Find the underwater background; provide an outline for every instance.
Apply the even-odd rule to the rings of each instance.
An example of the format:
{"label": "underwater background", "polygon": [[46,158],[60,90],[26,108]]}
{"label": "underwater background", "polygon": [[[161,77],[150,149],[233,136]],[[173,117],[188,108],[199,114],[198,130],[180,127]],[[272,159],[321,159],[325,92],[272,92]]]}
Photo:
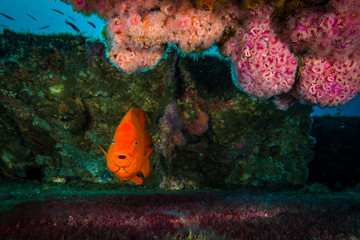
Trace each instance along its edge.
{"label": "underwater background", "polygon": [[[200,0],[186,1],[75,0],[67,1],[43,0],[3,0],[0,5],[0,239],[352,239],[360,239],[360,151],[358,147],[360,136],[360,64],[359,60],[360,6],[356,0],[305,0],[251,1]],[[142,149],[142,155],[135,161],[143,167],[127,178],[111,171],[111,145],[116,146],[125,135],[117,131],[120,122],[133,107],[143,109],[144,115],[132,117],[142,125],[136,128],[142,140],[136,139],[135,147],[149,135],[152,152]],[[143,169],[148,155],[151,173],[147,175]],[[319,29],[305,28],[316,23]],[[141,178],[142,184],[136,184],[135,178]]]}

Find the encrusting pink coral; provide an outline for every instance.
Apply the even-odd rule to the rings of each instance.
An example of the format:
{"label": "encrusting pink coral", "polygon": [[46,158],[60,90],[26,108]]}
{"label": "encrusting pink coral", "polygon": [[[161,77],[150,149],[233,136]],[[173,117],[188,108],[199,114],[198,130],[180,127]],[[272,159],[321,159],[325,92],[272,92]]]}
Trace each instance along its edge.
{"label": "encrusting pink coral", "polygon": [[301,68],[299,81],[297,85],[295,95],[304,102],[308,102],[314,104],[318,104],[323,107],[327,106],[332,107],[339,105],[343,105],[351,99],[355,97],[359,90],[360,86],[360,61],[353,59],[338,59],[331,57],[321,60],[315,57],[304,57],[305,65]]}
{"label": "encrusting pink coral", "polygon": [[303,66],[299,72],[300,76],[293,95],[302,101],[313,104],[317,104],[323,107],[332,107],[344,104],[355,97],[360,89],[360,14],[360,2],[352,0],[332,0],[325,7],[330,11],[326,12],[324,8],[313,8],[306,11],[305,13],[299,14],[289,21],[289,27],[290,37],[294,50],[299,51],[306,51],[303,58]]}
{"label": "encrusting pink coral", "polygon": [[225,54],[230,57],[234,65],[234,70],[237,76],[236,84],[253,98],[258,98],[267,99],[273,96],[288,92],[292,87],[295,80],[295,76],[298,63],[297,58],[290,51],[289,47],[279,39],[270,25],[270,15],[273,10],[270,6],[265,5],[256,10],[254,16],[244,23],[244,29],[239,28],[234,38],[230,39],[226,44]]}
{"label": "encrusting pink coral", "polygon": [[[72,3],[74,10],[88,14],[96,12],[108,22],[103,32],[107,47],[107,56],[116,67],[129,73],[139,70],[147,70],[156,66],[167,50],[167,46],[171,43],[176,44],[181,51],[192,54],[209,48],[214,44],[221,42],[221,53],[232,61],[233,79],[235,85],[255,99],[273,99],[284,110],[290,103],[288,95],[286,103],[282,101],[284,94],[291,94],[299,100],[306,103],[317,104],[323,107],[343,104],[355,97],[359,91],[360,68],[358,59],[360,58],[360,2],[356,0],[330,0],[325,6],[305,8],[287,20],[285,30],[273,21],[272,14],[274,10],[270,5],[260,4],[254,9],[245,9],[235,1],[229,1],[208,11],[196,8],[190,0],[179,1],[161,0],[62,0]],[[318,68],[317,63],[324,61],[331,65],[327,69]],[[334,76],[334,81],[323,80]],[[298,68],[298,62],[304,63]],[[299,62],[295,54],[298,54]],[[232,32],[236,35],[228,34]]]}
{"label": "encrusting pink coral", "polygon": [[[221,20],[222,16],[218,13],[193,8],[189,1],[151,1],[131,0],[117,1],[113,0],[103,1],[84,1],[79,4],[77,0],[71,0],[75,10],[88,13],[87,9],[92,9],[107,20],[106,37],[108,49],[108,56],[114,65],[128,73],[132,72],[139,69],[145,70],[154,67],[164,54],[166,45],[170,43],[176,43],[183,52],[191,52],[206,49],[220,39],[223,33],[225,26]],[[157,6],[161,6],[155,10]]]}
{"label": "encrusting pink coral", "polygon": [[328,11],[323,7],[313,8],[305,10],[289,20],[287,33],[290,37],[292,48],[296,51],[308,51],[308,53],[318,56],[327,56],[334,52],[340,52],[340,55],[347,57],[350,54],[360,55],[357,50],[360,34],[360,3],[351,0],[344,1],[341,6],[335,1],[330,1],[326,7],[332,11]]}

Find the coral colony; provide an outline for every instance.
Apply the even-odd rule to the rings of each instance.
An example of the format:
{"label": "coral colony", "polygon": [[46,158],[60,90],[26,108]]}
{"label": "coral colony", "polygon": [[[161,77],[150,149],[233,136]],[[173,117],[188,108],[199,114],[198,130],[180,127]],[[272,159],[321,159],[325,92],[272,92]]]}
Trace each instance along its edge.
{"label": "coral colony", "polygon": [[215,45],[220,47],[219,57],[229,58],[232,64],[233,81],[238,88],[246,92],[254,99],[271,99],[281,109],[285,109],[297,99],[305,103],[331,107],[344,104],[356,96],[360,86],[359,42],[360,36],[360,2],[356,0],[331,0],[325,6],[306,8],[277,25],[272,18],[274,11],[272,6],[261,4],[254,7],[249,0],[247,8],[235,1],[195,1],[195,5],[192,1],[147,0],[62,0],[72,4],[74,10],[87,14],[96,13],[108,21],[102,32],[107,46],[107,55],[115,67],[128,73],[154,68],[162,57],[166,56],[169,44],[176,44],[179,50],[192,56]]}

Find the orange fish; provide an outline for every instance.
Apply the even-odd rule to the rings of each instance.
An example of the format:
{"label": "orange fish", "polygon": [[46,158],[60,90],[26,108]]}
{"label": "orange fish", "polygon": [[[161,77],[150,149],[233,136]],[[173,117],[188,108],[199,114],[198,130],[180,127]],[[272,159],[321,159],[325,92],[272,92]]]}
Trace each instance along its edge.
{"label": "orange fish", "polygon": [[127,114],[124,117],[117,128],[112,143],[109,148],[108,153],[100,146],[106,157],[108,169],[116,175],[120,179],[122,183],[126,181],[132,181],[137,184],[142,184],[143,180],[139,175],[141,172],[146,178],[150,172],[150,162],[149,157],[152,153],[152,149],[150,148],[151,140],[145,128],[145,112],[141,109],[131,108]]}

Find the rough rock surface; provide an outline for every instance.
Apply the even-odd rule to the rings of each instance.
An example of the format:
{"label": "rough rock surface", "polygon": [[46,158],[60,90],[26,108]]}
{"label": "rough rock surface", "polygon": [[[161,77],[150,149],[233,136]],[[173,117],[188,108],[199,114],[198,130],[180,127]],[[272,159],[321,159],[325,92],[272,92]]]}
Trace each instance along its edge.
{"label": "rough rock surface", "polygon": [[[311,123],[310,115],[311,107],[296,103],[286,111],[279,110],[272,104],[260,100],[254,101],[235,87],[231,80],[229,62],[213,57],[205,57],[196,61],[190,58],[182,58],[174,48],[152,71],[134,73],[129,75],[114,68],[105,57],[103,44],[96,40],[68,35],[41,36],[15,33],[5,30],[1,37],[0,54],[0,135],[0,178],[5,179],[31,179],[55,182],[82,181],[121,184],[119,180],[108,171],[105,159],[98,145],[108,148],[117,126],[124,115],[132,107],[141,107],[146,113],[146,127],[152,140],[154,152],[150,159],[152,172],[144,181],[144,188],[183,189],[200,189],[208,187],[224,187],[257,186],[261,187],[301,185],[305,183],[307,166],[312,159],[314,142],[309,135]],[[166,110],[176,112],[176,116],[169,120]]]}

